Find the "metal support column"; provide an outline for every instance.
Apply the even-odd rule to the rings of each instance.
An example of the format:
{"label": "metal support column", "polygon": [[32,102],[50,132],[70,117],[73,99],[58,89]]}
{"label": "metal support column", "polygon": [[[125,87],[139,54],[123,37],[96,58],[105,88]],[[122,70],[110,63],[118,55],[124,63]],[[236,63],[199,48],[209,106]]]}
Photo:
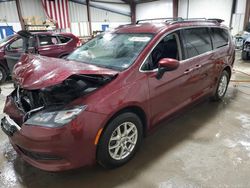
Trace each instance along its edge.
{"label": "metal support column", "polygon": [[16,0],[16,4],[17,10],[18,15],[22,30],[25,30],[25,26],[21,11],[20,0]]}
{"label": "metal support column", "polygon": [[130,6],[131,16],[131,23],[134,24],[136,23],[136,6],[135,2],[130,2]]}
{"label": "metal support column", "polygon": [[246,30],[248,25],[250,21],[250,0],[247,0],[246,3],[245,15],[244,20],[244,27],[242,27]]}
{"label": "metal support column", "polygon": [[177,0],[173,0],[173,17],[178,17],[178,5],[179,1]]}
{"label": "metal support column", "polygon": [[89,0],[86,0],[87,10],[87,15],[89,27],[89,31],[91,37],[92,35],[92,29],[91,16],[90,9]]}

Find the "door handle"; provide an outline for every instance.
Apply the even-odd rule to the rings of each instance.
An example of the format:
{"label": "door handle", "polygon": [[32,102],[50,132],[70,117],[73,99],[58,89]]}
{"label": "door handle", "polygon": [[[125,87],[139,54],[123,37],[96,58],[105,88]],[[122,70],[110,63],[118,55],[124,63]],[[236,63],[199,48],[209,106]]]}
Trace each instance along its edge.
{"label": "door handle", "polygon": [[198,69],[202,67],[202,65],[201,64],[197,64],[194,69]]}
{"label": "door handle", "polygon": [[184,74],[187,74],[193,71],[192,67],[191,69],[188,69],[184,71]]}

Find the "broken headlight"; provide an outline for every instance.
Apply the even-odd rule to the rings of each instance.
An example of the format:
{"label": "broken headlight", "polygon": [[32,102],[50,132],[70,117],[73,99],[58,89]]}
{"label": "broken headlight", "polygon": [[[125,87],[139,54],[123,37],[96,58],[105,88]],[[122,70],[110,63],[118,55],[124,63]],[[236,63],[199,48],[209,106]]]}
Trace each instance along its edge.
{"label": "broken headlight", "polygon": [[25,124],[36,125],[47,127],[60,127],[68,123],[72,120],[81,112],[85,110],[87,106],[86,105],[84,106],[76,106],[72,108],[62,109],[63,110],[44,112],[40,112],[34,115],[29,119],[25,122]]}

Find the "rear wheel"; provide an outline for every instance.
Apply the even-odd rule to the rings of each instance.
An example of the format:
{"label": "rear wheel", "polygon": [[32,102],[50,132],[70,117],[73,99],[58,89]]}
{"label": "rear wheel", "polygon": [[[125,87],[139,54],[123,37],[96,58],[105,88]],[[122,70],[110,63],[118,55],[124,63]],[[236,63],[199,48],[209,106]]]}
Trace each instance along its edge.
{"label": "rear wheel", "polygon": [[98,145],[97,154],[97,160],[99,164],[106,168],[114,168],[122,165],[126,163],[131,159],[138,149],[141,143],[143,135],[143,129],[142,124],[140,119],[137,115],[133,113],[128,112],[119,115],[115,118],[108,124],[101,137]]}
{"label": "rear wheel", "polygon": [[214,101],[218,101],[222,99],[224,97],[228,87],[230,77],[229,79],[229,75],[227,71],[225,70],[224,70],[221,75],[219,81],[216,91],[216,92],[212,98]]}
{"label": "rear wheel", "polygon": [[7,75],[6,70],[2,67],[0,67],[0,83],[1,83],[5,82]]}

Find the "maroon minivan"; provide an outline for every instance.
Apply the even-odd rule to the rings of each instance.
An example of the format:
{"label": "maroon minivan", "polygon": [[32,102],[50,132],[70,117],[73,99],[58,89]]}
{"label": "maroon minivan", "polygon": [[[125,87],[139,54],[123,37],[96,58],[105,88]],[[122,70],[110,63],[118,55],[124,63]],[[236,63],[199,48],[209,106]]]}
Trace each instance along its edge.
{"label": "maroon minivan", "polygon": [[[56,57],[61,58],[66,56],[72,52],[76,47],[80,46],[80,42],[79,38],[70,33],[64,33],[40,32],[32,32],[32,36],[29,40],[29,51],[35,49],[41,55],[51,57]],[[0,83],[5,81],[6,77],[11,73],[14,66],[17,62],[24,51],[24,39],[20,35],[16,34],[0,40]]]}
{"label": "maroon minivan", "polygon": [[50,171],[60,171],[98,163],[105,167],[110,168],[121,166],[130,160],[136,152],[141,144],[143,137],[161,121],[180,111],[185,107],[205,97],[210,97],[215,100],[220,100],[225,95],[230,78],[235,56],[234,47],[229,31],[225,26],[221,25],[220,20],[173,20],[160,23],[141,23],[119,27],[114,31],[99,35],[76,50],[65,59],[59,59],[27,54],[23,55],[14,69],[13,77],[16,87],[14,91],[7,97],[4,109],[5,115],[1,122],[2,130],[7,134],[12,145],[25,161],[38,168]]}

